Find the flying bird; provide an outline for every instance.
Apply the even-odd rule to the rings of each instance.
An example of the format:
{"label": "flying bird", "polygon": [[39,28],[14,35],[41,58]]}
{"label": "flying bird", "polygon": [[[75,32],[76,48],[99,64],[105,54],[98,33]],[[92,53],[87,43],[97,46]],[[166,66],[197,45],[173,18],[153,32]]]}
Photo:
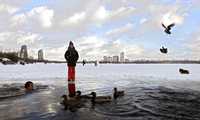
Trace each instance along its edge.
{"label": "flying bird", "polygon": [[162,45],[162,48],[160,48],[160,52],[166,54],[167,54],[168,51],[166,47],[165,49]]}
{"label": "flying bird", "polygon": [[167,26],[167,28],[162,22],[162,26],[166,29],[164,30],[167,34],[171,34],[171,31],[170,31],[173,26],[175,26],[175,23],[173,23]]}

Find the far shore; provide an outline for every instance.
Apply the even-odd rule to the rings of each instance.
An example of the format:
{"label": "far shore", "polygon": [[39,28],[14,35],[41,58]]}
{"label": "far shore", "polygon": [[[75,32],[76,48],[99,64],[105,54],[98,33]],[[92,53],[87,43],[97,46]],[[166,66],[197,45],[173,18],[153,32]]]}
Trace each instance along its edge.
{"label": "far shore", "polygon": [[[200,64],[200,60],[132,60],[134,61],[122,62],[112,62],[102,61],[98,61],[98,65],[99,64]],[[45,61],[45,63],[68,63],[65,61],[49,61],[51,60],[47,61],[49,60]],[[93,64],[97,62],[97,61],[84,61],[88,64]],[[82,64],[82,61],[79,61],[76,63],[81,64]]]}
{"label": "far shore", "polygon": [[[114,62],[100,61],[96,62],[98,61],[86,61],[86,64],[96,64],[94,63],[101,64],[200,64],[200,60],[133,60],[135,61],[119,62]],[[48,60],[44,60],[42,61],[26,62],[25,64],[41,63],[47,64],[50,63],[54,63],[58,64],[60,63],[64,63],[68,64],[67,63],[66,61]],[[77,64],[82,64],[82,61],[78,61]],[[18,64],[16,63],[11,63],[14,64]]]}

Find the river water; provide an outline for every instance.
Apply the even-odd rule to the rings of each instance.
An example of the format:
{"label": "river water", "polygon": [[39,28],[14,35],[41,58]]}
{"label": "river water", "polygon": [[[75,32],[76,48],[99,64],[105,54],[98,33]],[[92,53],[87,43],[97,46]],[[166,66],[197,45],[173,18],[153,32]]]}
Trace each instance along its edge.
{"label": "river water", "polygon": [[[21,65],[0,65],[0,95],[1,97],[5,95],[5,91],[7,91],[11,88],[23,88],[23,84],[27,81],[33,81],[37,86],[44,85],[48,85],[48,88],[30,94],[14,97],[9,97],[5,99],[0,99],[0,116],[1,120],[65,120],[134,120],[178,120],[176,119],[185,120],[199,120],[200,118],[200,65],[196,64],[101,64],[96,67],[92,64],[88,64],[83,67],[82,65],[77,65],[76,70],[76,84],[77,90],[81,90],[83,94],[87,94],[93,91],[97,91],[97,95],[112,95],[113,87],[116,87],[121,90],[125,90],[125,96],[113,101],[112,102],[93,106],[88,102],[84,103],[85,105],[75,111],[64,110],[62,105],[60,104],[61,100],[60,96],[67,93],[66,64],[32,64],[23,66]],[[179,73],[179,68],[189,69],[191,74],[185,75]],[[10,92],[6,94],[14,94],[14,89]]]}

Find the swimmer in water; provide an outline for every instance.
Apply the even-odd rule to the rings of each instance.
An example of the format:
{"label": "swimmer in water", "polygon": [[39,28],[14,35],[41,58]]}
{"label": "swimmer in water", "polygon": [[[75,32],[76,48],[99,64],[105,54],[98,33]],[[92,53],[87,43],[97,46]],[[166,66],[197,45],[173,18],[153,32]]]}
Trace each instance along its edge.
{"label": "swimmer in water", "polygon": [[24,86],[26,91],[28,92],[33,91],[33,82],[29,81],[27,82],[26,82]]}

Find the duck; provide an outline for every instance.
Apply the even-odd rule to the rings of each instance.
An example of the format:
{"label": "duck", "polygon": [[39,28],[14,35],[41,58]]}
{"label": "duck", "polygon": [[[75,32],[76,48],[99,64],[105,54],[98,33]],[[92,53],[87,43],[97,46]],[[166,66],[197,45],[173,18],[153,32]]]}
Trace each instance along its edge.
{"label": "duck", "polygon": [[109,102],[111,102],[112,99],[111,96],[96,96],[96,92],[91,92],[90,96],[91,95],[92,95],[91,102],[94,104],[95,103],[99,104]]}
{"label": "duck", "polygon": [[82,101],[81,103],[80,99],[78,99],[75,97],[69,97],[69,99],[67,95],[62,95],[61,98],[63,98],[63,101],[60,103],[65,106],[65,110],[67,110],[69,107],[69,109],[74,108],[80,108],[82,105]]}
{"label": "duck", "polygon": [[166,29],[163,31],[168,34],[171,34],[171,31],[170,31],[173,26],[175,26],[175,23],[169,24],[171,25],[165,26],[162,22],[162,26]]}
{"label": "duck", "polygon": [[60,97],[63,98],[62,102],[60,104],[64,105],[65,108],[63,109],[67,110],[68,108],[68,99],[67,95],[63,95]]}
{"label": "duck", "polygon": [[116,99],[121,96],[124,96],[124,91],[118,91],[116,87],[114,89],[113,98]]}
{"label": "duck", "polygon": [[86,99],[90,99],[92,97],[90,96],[86,94],[87,95],[82,95],[82,92],[78,90],[77,92],[76,90],[76,98],[79,99],[85,98]]}
{"label": "duck", "polygon": [[181,74],[189,74],[189,70],[187,70],[180,68],[179,71]]}

